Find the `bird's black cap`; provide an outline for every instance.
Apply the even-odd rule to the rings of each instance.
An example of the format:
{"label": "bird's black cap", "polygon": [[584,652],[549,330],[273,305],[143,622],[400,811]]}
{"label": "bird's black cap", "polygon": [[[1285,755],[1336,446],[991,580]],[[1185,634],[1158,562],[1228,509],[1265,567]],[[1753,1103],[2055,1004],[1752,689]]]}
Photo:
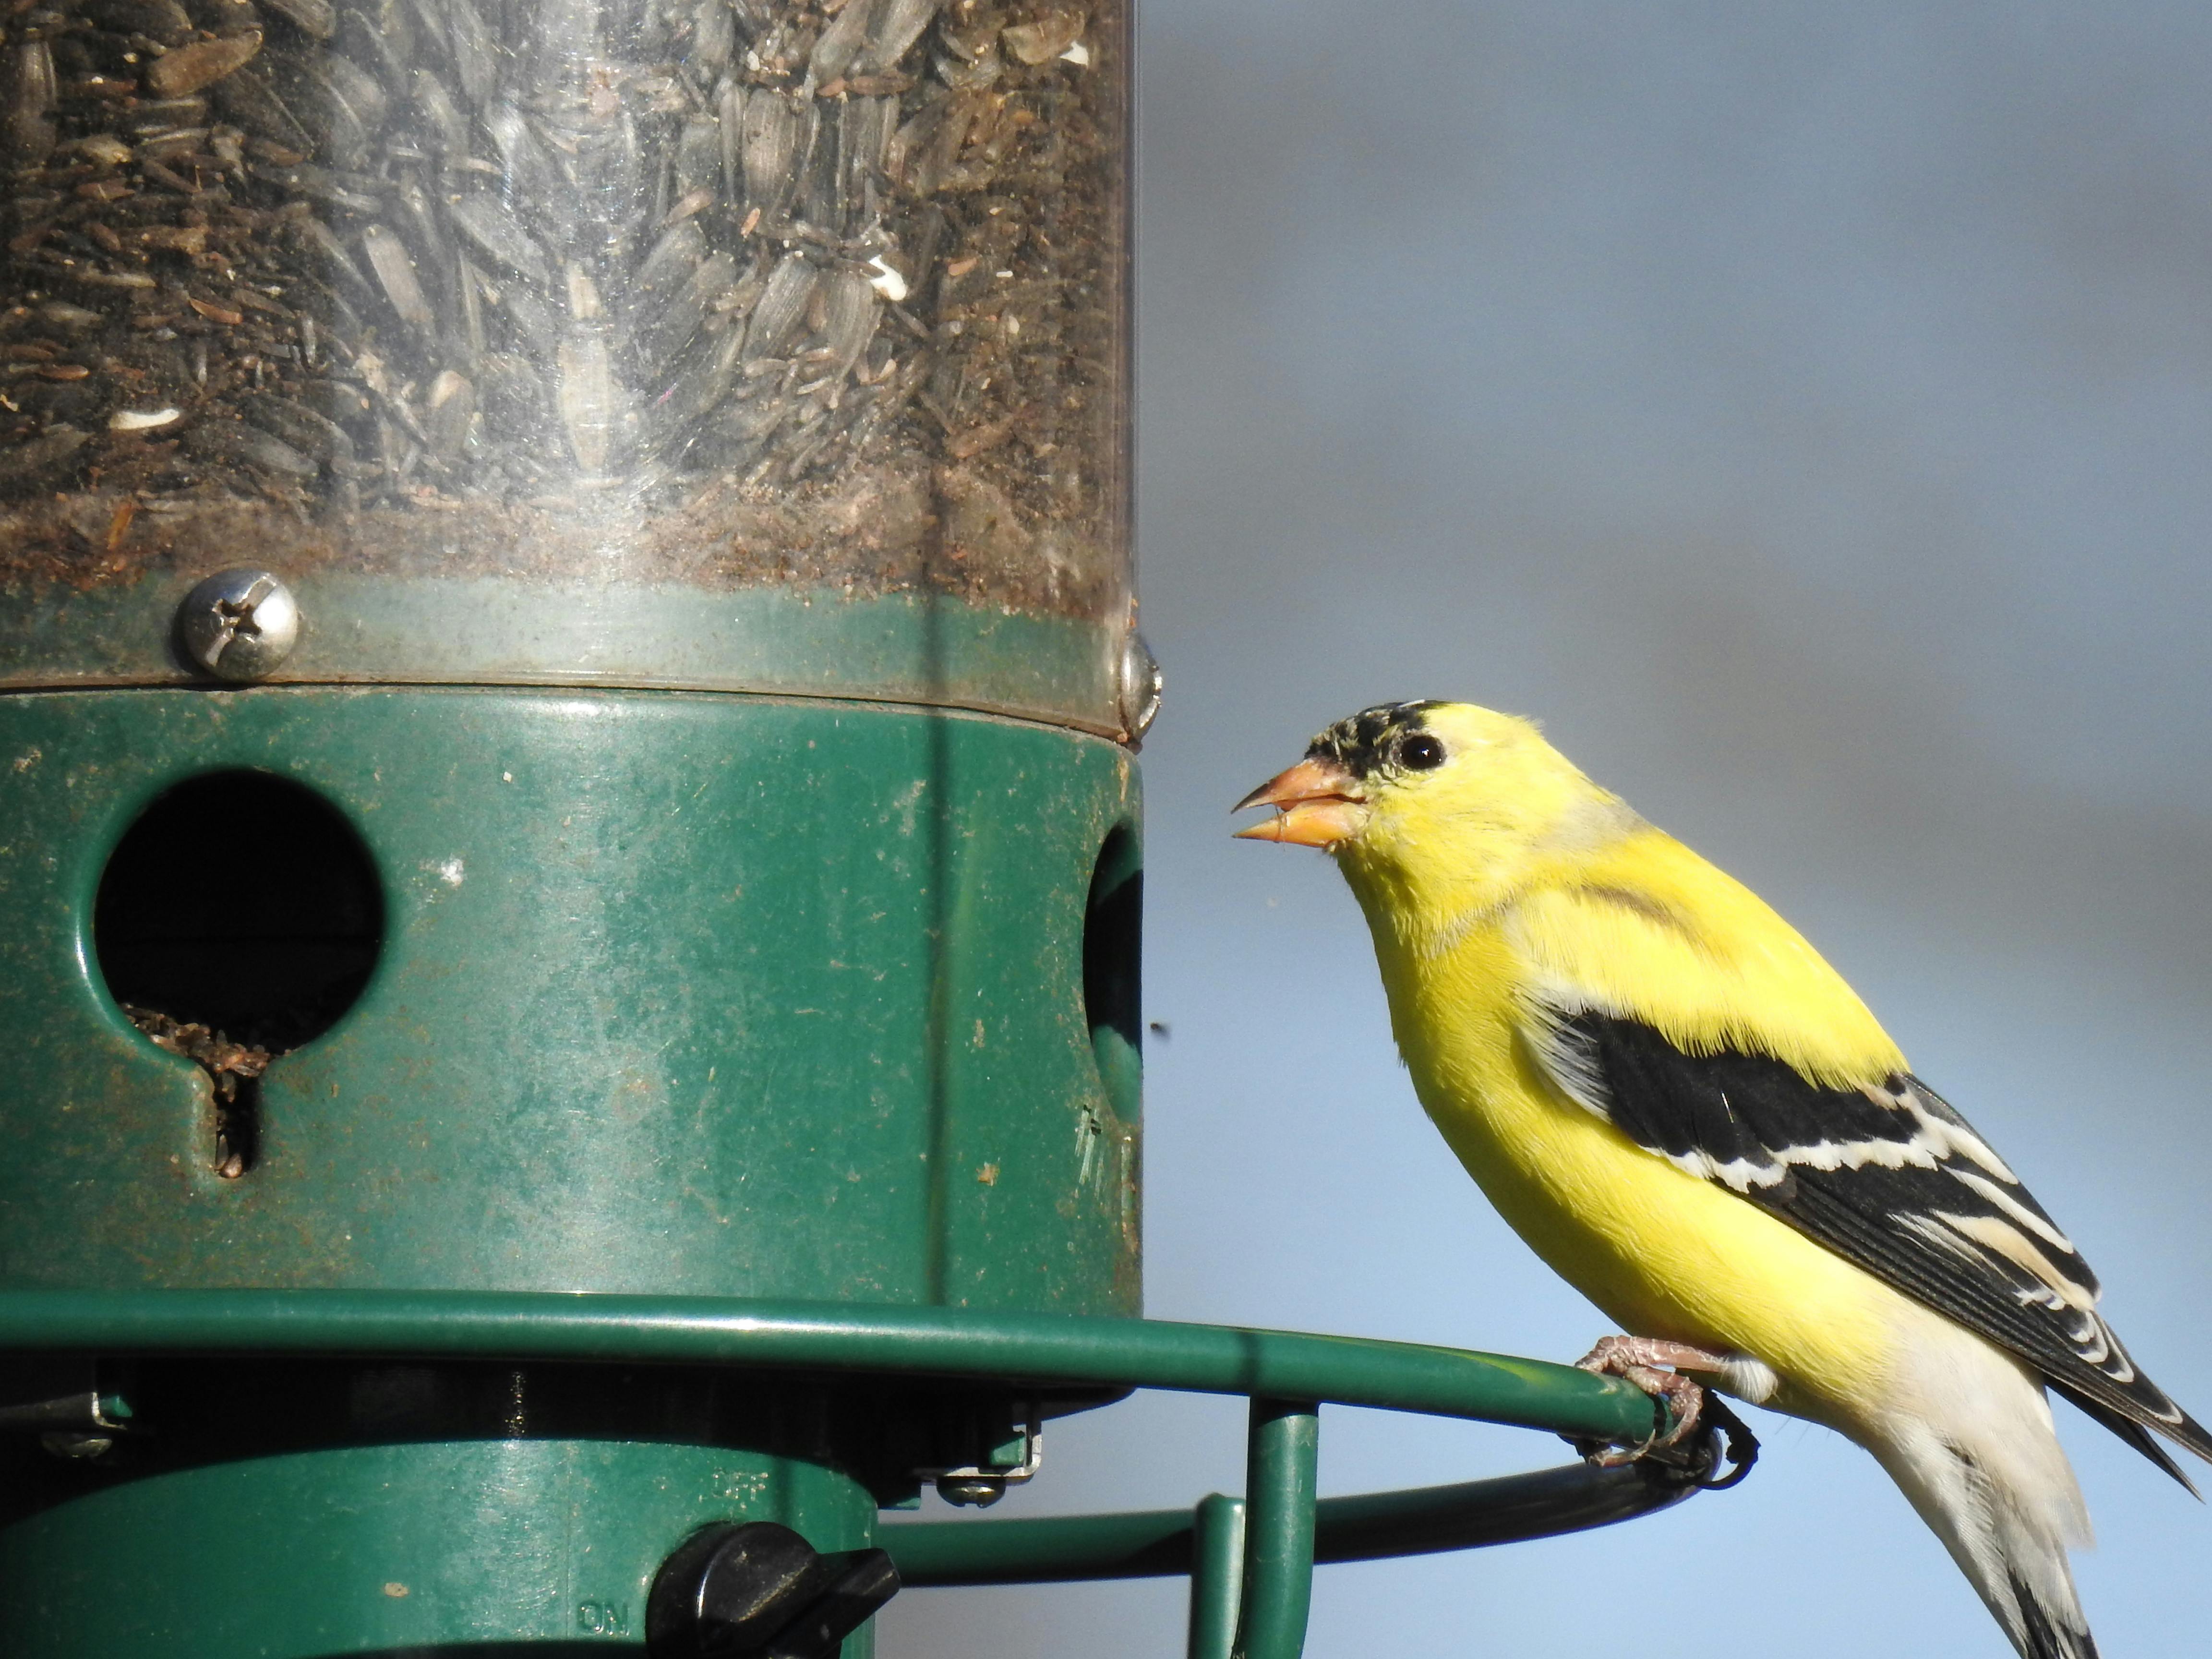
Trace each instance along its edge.
{"label": "bird's black cap", "polygon": [[1436,699],[1395,702],[1370,707],[1332,725],[1312,741],[1306,752],[1307,758],[1331,762],[1363,781],[1390,763],[1392,741],[1408,732],[1424,729],[1425,711],[1438,705]]}

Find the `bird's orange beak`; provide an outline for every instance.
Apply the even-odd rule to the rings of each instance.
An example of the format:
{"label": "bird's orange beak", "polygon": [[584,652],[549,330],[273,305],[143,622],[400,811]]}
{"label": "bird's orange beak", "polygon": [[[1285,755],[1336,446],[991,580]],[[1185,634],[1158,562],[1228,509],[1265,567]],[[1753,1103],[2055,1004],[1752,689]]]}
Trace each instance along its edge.
{"label": "bird's orange beak", "polygon": [[1336,763],[1309,757],[1275,777],[1239,801],[1233,811],[1261,805],[1277,808],[1275,816],[1234,832],[1237,838],[1257,839],[1327,848],[1355,836],[1365,824],[1368,811],[1358,781]]}

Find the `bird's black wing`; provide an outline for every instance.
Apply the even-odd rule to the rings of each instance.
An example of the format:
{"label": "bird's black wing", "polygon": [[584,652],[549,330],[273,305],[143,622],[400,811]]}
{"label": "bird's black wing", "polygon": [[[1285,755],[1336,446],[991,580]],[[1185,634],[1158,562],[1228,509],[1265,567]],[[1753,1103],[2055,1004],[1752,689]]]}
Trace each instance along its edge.
{"label": "bird's black wing", "polygon": [[1685,1171],[1722,1184],[1881,1279],[2035,1366],[2052,1386],[2188,1485],[2144,1428],[2154,1430],[2212,1462],[2212,1437],[2137,1370],[2095,1308],[2100,1287],[2087,1263],[2017,1177],[1952,1107],[1906,1073],[1860,1090],[1820,1087],[1775,1057],[1729,1050],[1700,1056],[1684,1052],[1648,1024],[1595,1011],[1544,1008],[1526,1030],[1540,1066],[1565,1094]]}

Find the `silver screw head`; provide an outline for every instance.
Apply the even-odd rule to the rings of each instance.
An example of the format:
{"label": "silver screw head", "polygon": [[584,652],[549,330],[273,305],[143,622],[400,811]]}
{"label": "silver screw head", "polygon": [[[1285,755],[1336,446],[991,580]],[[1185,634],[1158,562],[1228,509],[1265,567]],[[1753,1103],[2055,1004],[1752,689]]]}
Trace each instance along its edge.
{"label": "silver screw head", "polygon": [[1004,1479],[969,1473],[945,1474],[939,1477],[935,1483],[940,1497],[952,1505],[962,1507],[988,1507],[994,1504],[1005,1496],[1007,1483]]}
{"label": "silver screw head", "polygon": [[242,567],[218,573],[196,585],[180,605],[176,622],[182,649],[192,662],[219,678],[240,682],[258,679],[270,673],[286,659],[297,641],[301,617],[296,600],[289,587],[270,571]]}
{"label": "silver screw head", "polygon": [[1133,629],[1126,635],[1117,672],[1117,702],[1127,743],[1133,748],[1138,747],[1159,711],[1164,690],[1164,673],[1142,636]]}
{"label": "silver screw head", "polygon": [[70,1460],[87,1460],[102,1456],[112,1449],[113,1437],[88,1432],[81,1430],[46,1431],[41,1437],[41,1444],[52,1455]]}

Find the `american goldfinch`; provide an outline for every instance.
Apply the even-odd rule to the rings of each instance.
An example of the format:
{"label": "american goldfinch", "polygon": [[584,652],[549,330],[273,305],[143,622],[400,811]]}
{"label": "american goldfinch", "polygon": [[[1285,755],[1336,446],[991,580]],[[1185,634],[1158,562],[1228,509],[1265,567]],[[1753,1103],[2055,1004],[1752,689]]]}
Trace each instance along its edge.
{"label": "american goldfinch", "polygon": [[1325,848],[1334,856],[1369,921],[1400,1048],[1427,1113],[1508,1223],[1624,1330],[1584,1361],[1678,1395],[1698,1383],[1834,1428],[1872,1453],[1938,1536],[2025,1659],[2095,1659],[2065,1552],[2088,1540],[2087,1515],[2045,1398],[2053,1389],[2184,1483],[2154,1432],[2211,1460],[2212,1437],[2136,1368],[2096,1309],[2100,1285],[2075,1247],[1990,1145],[1923,1082],[1845,981],[1759,897],[1584,777],[1526,721],[1465,704],[1424,702],[1371,708],[1323,732],[1300,762],[1238,804],[1278,810],[1238,835]]}

